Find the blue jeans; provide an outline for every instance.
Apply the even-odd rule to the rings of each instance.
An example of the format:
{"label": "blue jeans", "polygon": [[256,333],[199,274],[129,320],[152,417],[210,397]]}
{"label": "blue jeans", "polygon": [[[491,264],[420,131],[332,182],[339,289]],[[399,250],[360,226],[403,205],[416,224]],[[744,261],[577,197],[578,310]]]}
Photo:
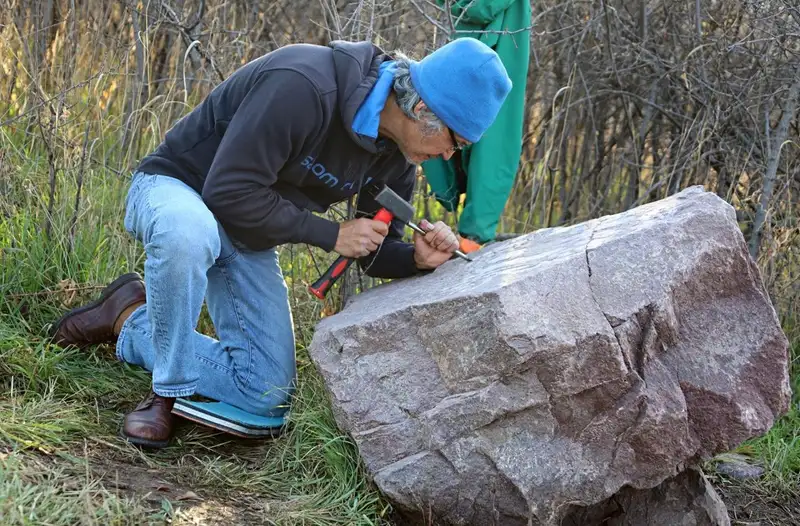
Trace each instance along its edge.
{"label": "blue jeans", "polygon": [[[152,387],[156,394],[168,397],[183,397],[197,394],[233,405],[254,414],[275,416],[285,413],[294,387],[296,369],[293,321],[285,283],[275,250],[253,252],[234,246],[199,194],[183,182],[167,176],[136,173],[133,178],[126,198],[125,229],[145,247],[144,277],[147,301],[125,321],[115,349],[118,359],[152,371]],[[195,331],[204,299],[219,340]]]}

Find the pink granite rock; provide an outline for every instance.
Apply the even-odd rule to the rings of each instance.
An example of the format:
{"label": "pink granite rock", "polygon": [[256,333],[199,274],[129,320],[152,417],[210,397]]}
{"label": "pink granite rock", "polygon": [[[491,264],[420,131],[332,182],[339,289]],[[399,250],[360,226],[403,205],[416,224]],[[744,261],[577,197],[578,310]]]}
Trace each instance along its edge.
{"label": "pink granite rock", "polygon": [[555,524],[578,509],[596,507],[620,491],[654,489],[704,459],[766,432],[789,406],[788,343],[736,222],[733,208],[715,195],[694,187],[661,201],[571,227],[546,229],[480,250],[472,263],[454,259],[427,276],[392,282],[355,297],[342,312],[319,322],[309,353],[325,380],[339,427],[352,436],[373,480],[410,522],[432,519],[441,524]]}

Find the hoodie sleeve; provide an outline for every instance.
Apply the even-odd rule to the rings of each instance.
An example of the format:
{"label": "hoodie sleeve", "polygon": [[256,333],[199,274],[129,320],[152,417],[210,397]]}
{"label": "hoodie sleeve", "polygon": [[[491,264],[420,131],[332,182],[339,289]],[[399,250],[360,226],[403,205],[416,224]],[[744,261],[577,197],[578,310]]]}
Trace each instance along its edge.
{"label": "hoodie sleeve", "polygon": [[206,204],[229,233],[252,249],[257,250],[286,243],[308,243],[330,252],[334,248],[339,230],[339,224],[300,208],[282,197],[272,188],[284,163],[301,152],[304,145],[318,133],[323,117],[320,96],[311,82],[299,73],[287,70],[263,72],[245,96],[230,122],[220,144],[203,187],[202,196]]}
{"label": "hoodie sleeve", "polygon": [[[367,276],[378,278],[392,279],[409,277],[426,272],[417,268],[414,259],[414,244],[403,241],[406,225],[395,218],[390,225],[389,232],[378,250],[368,256],[359,259],[359,265]],[[407,202],[412,200],[416,176],[416,166],[411,165],[402,176],[388,186]],[[357,215],[372,217],[381,207],[366,188],[359,194]]]}

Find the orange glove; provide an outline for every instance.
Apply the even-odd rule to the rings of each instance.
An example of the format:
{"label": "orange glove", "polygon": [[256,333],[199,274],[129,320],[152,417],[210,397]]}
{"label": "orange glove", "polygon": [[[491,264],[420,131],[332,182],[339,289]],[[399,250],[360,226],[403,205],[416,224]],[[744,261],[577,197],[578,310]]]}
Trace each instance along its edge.
{"label": "orange glove", "polygon": [[463,253],[468,254],[479,250],[483,247],[476,242],[466,238],[461,237],[460,239],[459,248]]}

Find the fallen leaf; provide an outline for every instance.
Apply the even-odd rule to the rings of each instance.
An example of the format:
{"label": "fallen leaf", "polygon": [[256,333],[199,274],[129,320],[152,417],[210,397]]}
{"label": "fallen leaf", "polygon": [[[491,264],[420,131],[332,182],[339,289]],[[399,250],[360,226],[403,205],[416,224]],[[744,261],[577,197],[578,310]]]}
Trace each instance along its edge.
{"label": "fallen leaf", "polygon": [[202,498],[195,493],[191,491],[185,491],[187,492],[180,496],[175,500],[203,500]]}

